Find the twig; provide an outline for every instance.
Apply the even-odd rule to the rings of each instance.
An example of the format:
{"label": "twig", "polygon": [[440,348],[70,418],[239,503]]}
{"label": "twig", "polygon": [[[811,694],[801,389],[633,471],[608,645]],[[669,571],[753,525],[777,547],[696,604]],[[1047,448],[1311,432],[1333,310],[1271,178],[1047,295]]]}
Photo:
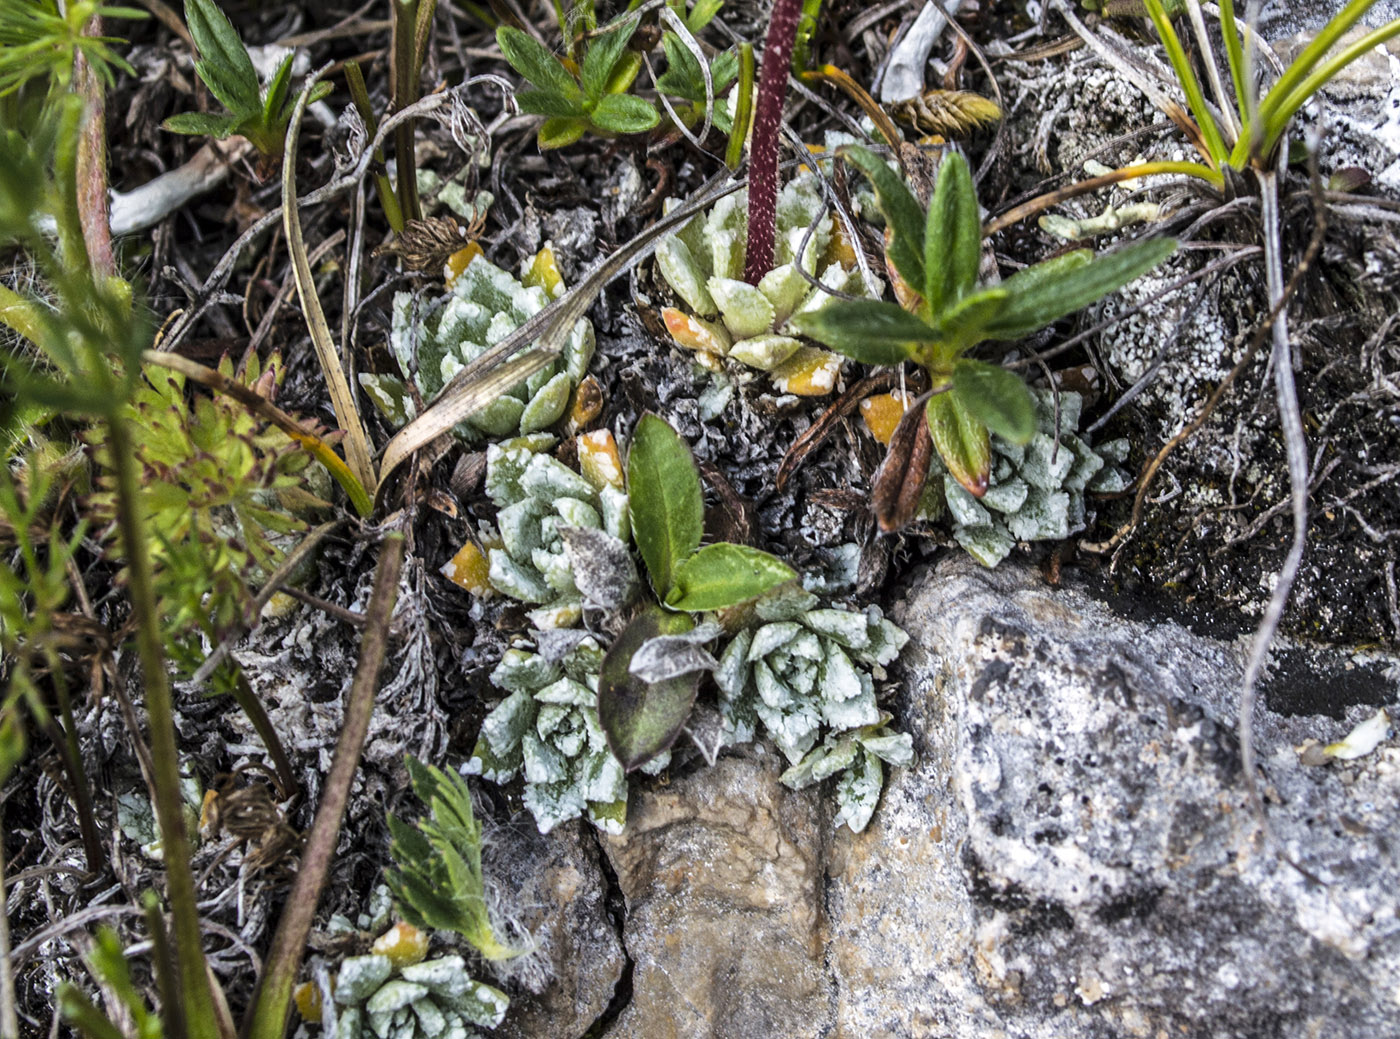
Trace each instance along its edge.
{"label": "twig", "polygon": [[281,1039],[285,1031],[292,988],[298,974],[306,942],[332,860],[373,711],[379,673],[386,654],[390,621],[397,595],[398,583],[406,546],[400,533],[385,537],[366,614],[367,621],[356,671],[347,695],[343,727],[296,877],[241,1032],[250,1039]]}

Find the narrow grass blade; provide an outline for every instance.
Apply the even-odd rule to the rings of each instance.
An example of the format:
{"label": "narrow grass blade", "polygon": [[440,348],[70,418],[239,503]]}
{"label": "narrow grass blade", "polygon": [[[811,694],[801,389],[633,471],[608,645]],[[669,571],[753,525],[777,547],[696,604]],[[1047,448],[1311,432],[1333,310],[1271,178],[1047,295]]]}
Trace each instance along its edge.
{"label": "narrow grass blade", "polygon": [[300,303],[327,385],[338,424],[345,432],[346,459],[350,469],[363,488],[376,485],[371,449],[355,400],[321,306],[306,253],[299,216],[295,182],[296,159],[299,128],[309,97],[319,76],[318,72],[309,77],[299,96],[288,126],[282,174],[283,217]]}

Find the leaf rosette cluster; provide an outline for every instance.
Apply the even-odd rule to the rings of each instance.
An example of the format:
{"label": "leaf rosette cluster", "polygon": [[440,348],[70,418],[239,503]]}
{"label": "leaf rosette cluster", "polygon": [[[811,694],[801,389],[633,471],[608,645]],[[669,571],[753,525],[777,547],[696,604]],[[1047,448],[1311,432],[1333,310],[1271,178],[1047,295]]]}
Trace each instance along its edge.
{"label": "leaf rosette cluster", "polygon": [[529,617],[541,629],[574,626],[582,617],[583,596],[578,587],[580,542],[570,534],[575,531],[594,531],[603,537],[590,539],[590,547],[601,541],[606,555],[630,563],[627,546],[630,531],[627,494],[600,478],[596,484],[544,452],[552,443],[552,438],[539,434],[489,446],[487,453],[486,492],[499,509],[497,517],[501,546],[488,549],[490,583],[496,590],[525,603],[538,604]]}
{"label": "leaf rosette cluster", "polygon": [[[564,290],[547,249],[527,264],[521,280],[478,256],[457,277],[448,295],[427,306],[411,293],[395,294],[390,345],[402,372],[411,375],[414,389],[396,375],[361,373],[360,384],[393,425],[402,426],[417,416],[421,402],[433,399],[459,371],[527,321]],[[592,323],[580,319],[567,337],[562,356],[504,393],[458,425],[454,432],[468,442],[527,434],[549,428],[564,416],[573,392],[586,373],[595,345]]]}
{"label": "leaf rosette cluster", "polygon": [[672,337],[713,366],[726,357],[767,372],[779,390],[800,395],[823,395],[834,389],[841,359],[830,352],[804,343],[790,323],[796,316],[823,307],[831,297],[808,278],[817,279],[825,288],[851,294],[879,294],[881,286],[863,286],[860,274],[842,255],[842,248],[814,177],[808,173],[791,181],[780,193],[777,209],[776,266],[754,286],[743,280],[748,230],[747,192],[739,191],[718,201],[716,205],[661,242],[656,251],[658,270],[688,309],[664,308],[661,314]]}
{"label": "leaf rosette cluster", "polygon": [[[540,653],[524,647],[509,649],[491,676],[491,682],[511,694],[487,716],[466,771],[501,784],[523,774],[525,782],[524,800],[544,834],[563,822],[584,815],[596,826],[608,833],[621,833],[626,817],[628,783],[625,769],[611,751],[597,715],[597,689],[604,652],[592,638],[586,637],[560,661],[552,661]],[[657,772],[670,761],[664,754],[648,765],[648,771]]]}
{"label": "leaf rosette cluster", "polygon": [[504,992],[469,977],[463,957],[454,955],[398,966],[389,955],[374,954],[347,958],[342,962],[332,994],[338,1009],[334,1039],[477,1039],[477,1028],[492,1029],[501,1022],[510,1001]]}
{"label": "leaf rosette cluster", "polygon": [[773,739],[790,763],[796,764],[815,747],[824,729],[837,733],[881,724],[884,717],[876,704],[872,672],[893,661],[909,637],[872,606],[863,611],[821,608],[815,596],[790,586],[759,600],[754,609],[759,623],[735,636],[724,650],[715,673],[728,744],[752,741],[760,729]]}

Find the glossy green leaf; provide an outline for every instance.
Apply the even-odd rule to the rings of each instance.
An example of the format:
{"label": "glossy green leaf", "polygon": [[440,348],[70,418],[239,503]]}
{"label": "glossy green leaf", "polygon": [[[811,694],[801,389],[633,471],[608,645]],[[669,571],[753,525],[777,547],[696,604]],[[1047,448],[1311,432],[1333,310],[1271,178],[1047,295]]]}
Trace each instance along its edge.
{"label": "glossy green leaf", "polygon": [[259,80],[243,42],[227,17],[212,0],[186,0],[185,11],[187,24],[200,56],[194,68],[213,94],[234,114],[246,117],[260,112],[261,103]]}
{"label": "glossy green leaf", "polygon": [[942,161],[928,212],[925,235],[925,260],[926,278],[924,295],[932,314],[937,315],[961,299],[975,286],[981,255],[981,228],[976,194],[966,161],[961,154],[952,151]]}
{"label": "glossy green leaf", "polygon": [[593,39],[590,43],[582,64],[581,77],[584,95],[595,102],[603,96],[614,69],[639,23],[635,20],[631,20]]}
{"label": "glossy green leaf", "polygon": [[1029,334],[1110,294],[1157,265],[1174,251],[1177,243],[1174,239],[1153,239],[1133,243],[1112,253],[1084,262],[1081,258],[1068,263],[1069,256],[1046,262],[1058,264],[1053,270],[1036,272],[1039,264],[1006,280],[1001,287],[1012,295],[984,331],[988,338],[1017,339]]}
{"label": "glossy green leaf", "polygon": [[223,140],[238,130],[241,120],[236,116],[226,114],[187,112],[171,116],[162,123],[162,127],[171,132],[188,135],[206,136],[219,140]]}
{"label": "glossy green leaf", "polygon": [[856,360],[871,364],[896,364],[916,356],[916,344],[937,338],[935,330],[894,303],[873,300],[835,302],[816,310],[795,315],[788,323],[796,330]]}
{"label": "glossy green leaf", "polygon": [[794,570],[770,554],[747,546],[728,543],[718,543],[704,547],[684,561],[675,571],[675,584],[666,601],[671,608],[691,612],[722,609],[757,597],[772,588],[796,577]]}
{"label": "glossy green leaf", "polygon": [[520,112],[562,118],[581,117],[586,114],[581,101],[576,97],[567,97],[549,90],[520,90],[514,96]]}
{"label": "glossy green leaf", "polygon": [[658,125],[660,118],[655,108],[648,102],[635,96],[624,94],[608,94],[601,99],[591,114],[591,120],[597,127],[612,133],[638,133],[647,131]]}
{"label": "glossy green leaf", "polygon": [[671,747],[685,725],[695,701],[702,672],[697,671],[660,682],[648,684],[631,674],[629,669],[632,658],[645,642],[659,636],[683,634],[693,627],[692,620],[684,613],[669,613],[659,607],[651,607],[631,621],[610,647],[602,663],[597,704],[599,722],[606,736],[609,748],[628,771],[639,767]]}
{"label": "glossy green leaf", "polygon": [[674,585],[677,568],[697,550],[703,533],[704,516],[702,487],[690,449],[675,431],[660,417],[647,412],[638,423],[628,458],[628,483],[629,505],[633,534],[658,596],[665,600]]}
{"label": "glossy green leaf", "polygon": [[878,205],[892,233],[887,249],[889,257],[898,271],[911,286],[924,286],[927,282],[925,271],[925,215],[921,206],[897,173],[890,169],[883,158],[863,147],[852,145],[841,149],[840,154],[864,173],[874,186]]}
{"label": "glossy green leaf", "polygon": [[1008,369],[963,357],[953,368],[953,388],[950,395],[954,401],[993,432],[1014,443],[1026,443],[1036,432],[1036,418],[1034,404],[1022,379]]}
{"label": "glossy green leaf", "polygon": [[542,150],[556,149],[570,145],[579,140],[588,128],[588,120],[582,117],[570,117],[568,118],[549,118],[542,123],[537,135],[537,143]]}
{"label": "glossy green leaf", "polygon": [[949,391],[930,396],[926,410],[928,428],[935,448],[954,478],[973,495],[980,498],[986,493],[990,474],[991,450],[989,433],[985,424],[967,411]]}
{"label": "glossy green leaf", "polygon": [[564,97],[581,100],[582,94],[577,83],[557,57],[531,36],[523,31],[511,26],[501,26],[497,31],[496,37],[502,53],[510,65],[521,75],[537,87]]}

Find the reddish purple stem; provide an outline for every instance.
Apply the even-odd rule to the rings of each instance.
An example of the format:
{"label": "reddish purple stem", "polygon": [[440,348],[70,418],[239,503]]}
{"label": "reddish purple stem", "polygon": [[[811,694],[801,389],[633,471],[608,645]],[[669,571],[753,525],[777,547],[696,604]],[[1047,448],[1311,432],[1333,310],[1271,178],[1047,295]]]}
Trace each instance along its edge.
{"label": "reddish purple stem", "polygon": [[796,34],[802,9],[802,0],[775,0],[766,37],[760,73],[750,152],[748,211],[748,237],[744,280],[754,285],[773,267],[778,183],[779,132]]}

